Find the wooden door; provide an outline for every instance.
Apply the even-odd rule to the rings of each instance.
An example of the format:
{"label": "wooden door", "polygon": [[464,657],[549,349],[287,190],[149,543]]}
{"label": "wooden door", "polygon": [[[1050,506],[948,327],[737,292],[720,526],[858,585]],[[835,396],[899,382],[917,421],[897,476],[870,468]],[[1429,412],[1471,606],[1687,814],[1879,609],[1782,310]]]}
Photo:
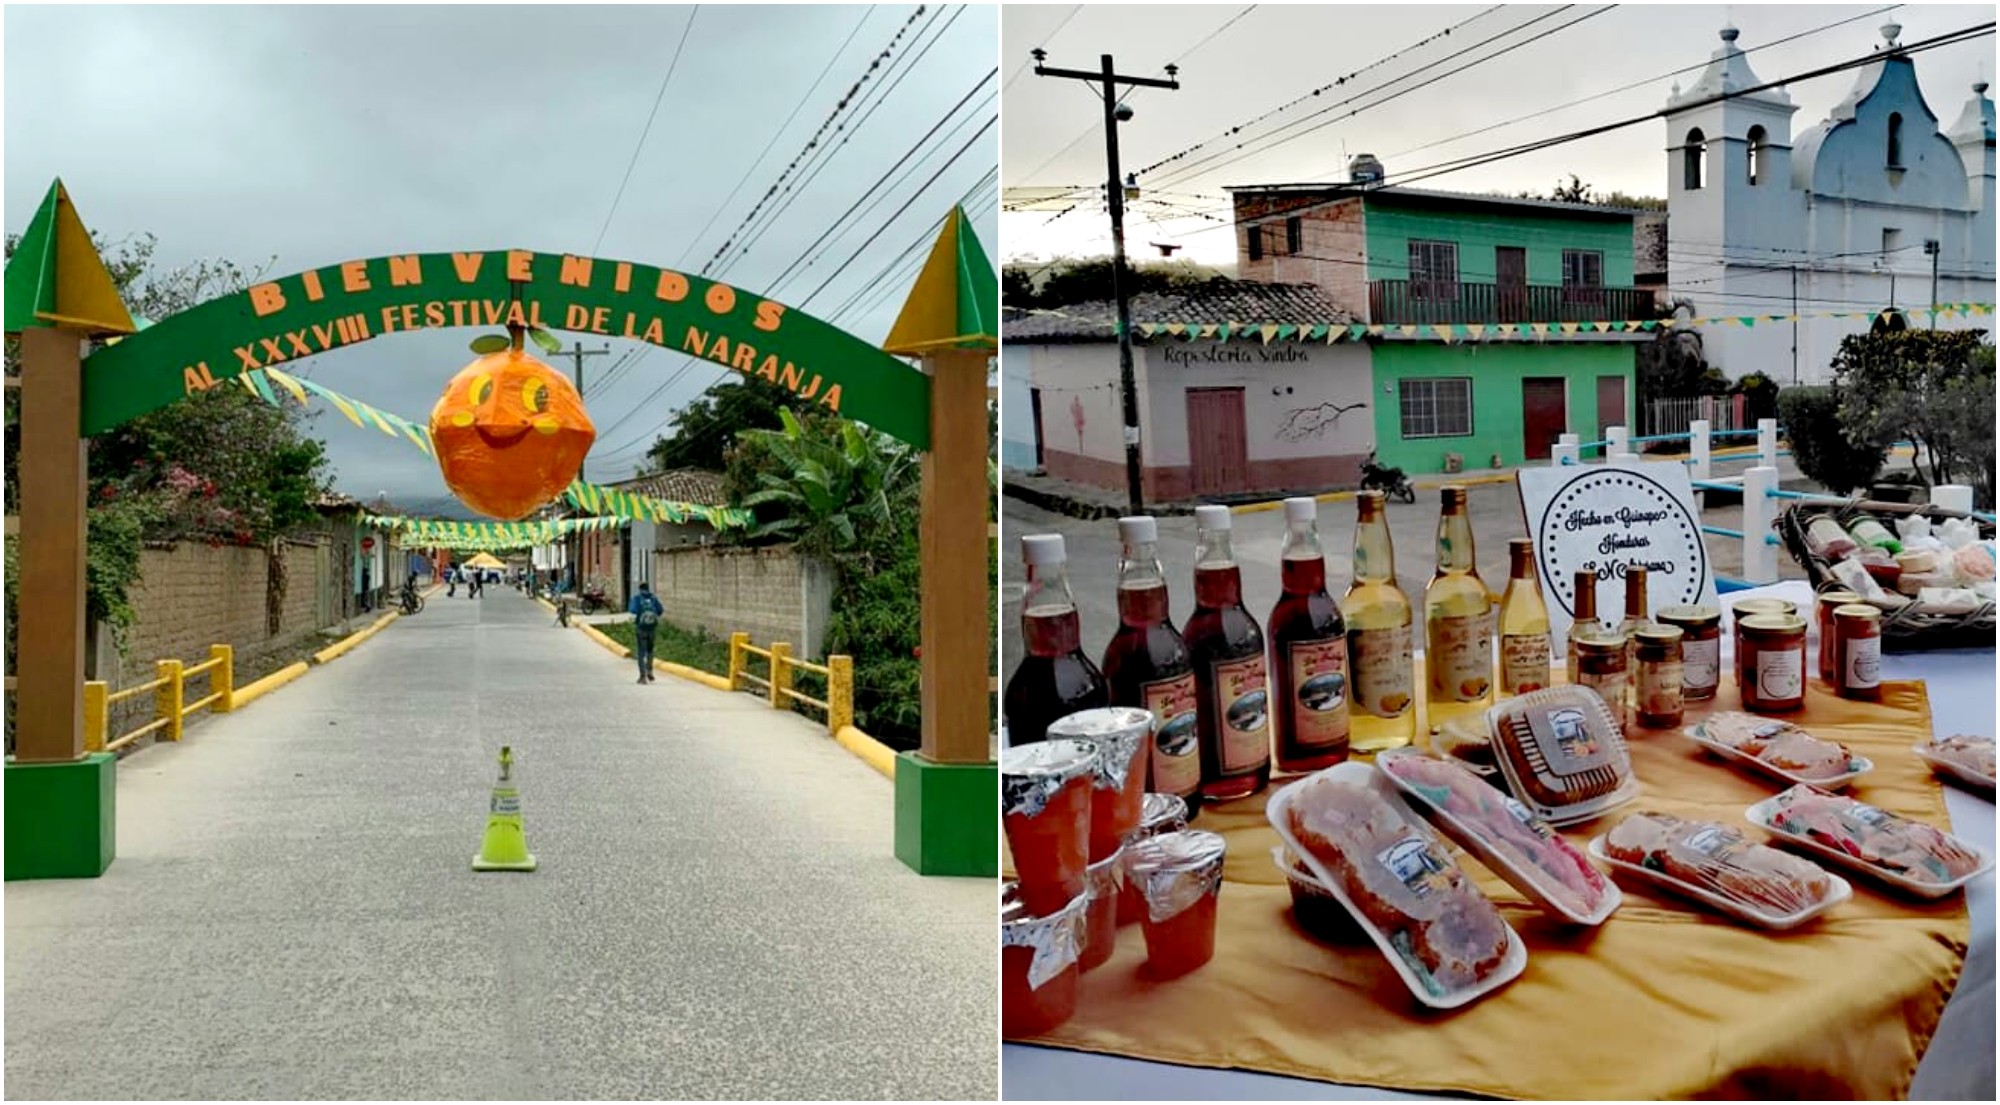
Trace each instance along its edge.
{"label": "wooden door", "polygon": [[1629,426],[1626,411],[1626,379],[1621,376],[1600,376],[1597,380],[1597,436],[1601,441],[1605,436],[1605,430],[1612,426]]}
{"label": "wooden door", "polygon": [[1243,388],[1189,388],[1186,393],[1188,438],[1190,450],[1192,489],[1196,496],[1223,495],[1251,490],[1249,484],[1244,397]]}
{"label": "wooden door", "polygon": [[1566,380],[1562,378],[1523,378],[1522,386],[1524,458],[1528,460],[1547,460],[1551,455],[1551,445],[1567,430],[1566,415]]}
{"label": "wooden door", "polygon": [[1528,298],[1526,248],[1512,246],[1498,246],[1495,254],[1498,321],[1505,323],[1531,321],[1527,317]]}

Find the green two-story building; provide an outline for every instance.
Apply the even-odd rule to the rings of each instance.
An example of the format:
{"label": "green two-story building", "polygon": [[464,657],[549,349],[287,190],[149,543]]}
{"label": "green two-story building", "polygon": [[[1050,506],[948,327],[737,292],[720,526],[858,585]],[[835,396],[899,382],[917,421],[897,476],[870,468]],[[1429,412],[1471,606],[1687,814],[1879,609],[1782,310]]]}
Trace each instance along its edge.
{"label": "green two-story building", "polygon": [[1445,471],[1453,454],[1468,469],[1544,460],[1564,431],[1595,440],[1605,426],[1633,424],[1636,345],[1653,339],[1654,292],[1634,287],[1634,211],[1582,204],[1453,193],[1382,185],[1380,164],[1362,154],[1348,183],[1233,186],[1239,277],[1249,281],[1317,285],[1336,304],[1368,325],[1374,446],[1383,462],[1417,472]]}

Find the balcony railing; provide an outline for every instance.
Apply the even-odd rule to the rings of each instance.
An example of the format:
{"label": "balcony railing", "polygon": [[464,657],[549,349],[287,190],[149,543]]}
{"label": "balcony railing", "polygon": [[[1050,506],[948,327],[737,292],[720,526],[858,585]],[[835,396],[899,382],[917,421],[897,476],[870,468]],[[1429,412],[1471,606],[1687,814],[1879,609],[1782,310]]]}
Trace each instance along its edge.
{"label": "balcony railing", "polygon": [[1397,280],[1372,280],[1369,285],[1370,322],[1391,325],[1459,323],[1523,323],[1641,319],[1655,317],[1654,294],[1650,289],[1615,287]]}

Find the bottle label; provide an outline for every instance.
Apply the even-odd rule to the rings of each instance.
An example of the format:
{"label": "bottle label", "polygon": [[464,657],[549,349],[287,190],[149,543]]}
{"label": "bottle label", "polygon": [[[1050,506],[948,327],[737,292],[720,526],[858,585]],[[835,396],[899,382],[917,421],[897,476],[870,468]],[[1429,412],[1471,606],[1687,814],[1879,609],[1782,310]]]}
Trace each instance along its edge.
{"label": "bottle label", "polygon": [[1318,754],[1346,750],[1349,737],[1347,642],[1343,636],[1329,640],[1292,643],[1288,649],[1294,700],[1291,704],[1292,741],[1298,750]]}
{"label": "bottle label", "polygon": [[1351,699],[1356,707],[1370,716],[1381,718],[1400,717],[1411,709],[1414,689],[1410,625],[1376,629],[1349,629],[1349,656],[1354,687]]}
{"label": "bottle label", "polygon": [[1483,613],[1478,615],[1440,616],[1429,619],[1429,646],[1425,655],[1433,696],[1436,700],[1462,702],[1477,701],[1490,693],[1493,671],[1490,617]]}
{"label": "bottle label", "polygon": [[1624,722],[1624,702],[1628,679],[1627,673],[1623,671],[1611,673],[1595,674],[1580,670],[1579,684],[1594,689],[1604,701],[1614,717]]}
{"label": "bottle label", "polygon": [[1795,648],[1758,650],[1755,655],[1755,676],[1759,698],[1769,701],[1782,701],[1799,698],[1803,693],[1803,650]]}
{"label": "bottle label", "polygon": [[1880,637],[1851,638],[1846,641],[1844,672],[1845,687],[1855,689],[1873,688],[1880,686]]}
{"label": "bottle label", "polygon": [[1531,633],[1527,634],[1501,634],[1502,688],[1507,694],[1520,694],[1546,687],[1550,679],[1551,643],[1548,633]]}
{"label": "bottle label", "polygon": [[1425,899],[1434,891],[1449,890],[1451,862],[1426,840],[1417,836],[1408,836],[1376,854],[1377,862],[1418,899]]}
{"label": "bottle label", "polygon": [[1719,654],[1720,638],[1716,637],[1705,640],[1684,640],[1682,644],[1682,678],[1684,688],[1715,688],[1719,678]]}
{"label": "bottle label", "polygon": [[1186,796],[1198,790],[1201,780],[1195,678],[1190,670],[1172,678],[1142,684],[1140,689],[1143,707],[1153,713],[1158,723],[1154,739],[1154,755],[1150,758],[1150,788],[1151,792]]}
{"label": "bottle label", "polygon": [[1261,650],[1256,655],[1215,663],[1211,669],[1214,682],[1221,771],[1225,777],[1253,772],[1269,762],[1269,701],[1265,660]]}

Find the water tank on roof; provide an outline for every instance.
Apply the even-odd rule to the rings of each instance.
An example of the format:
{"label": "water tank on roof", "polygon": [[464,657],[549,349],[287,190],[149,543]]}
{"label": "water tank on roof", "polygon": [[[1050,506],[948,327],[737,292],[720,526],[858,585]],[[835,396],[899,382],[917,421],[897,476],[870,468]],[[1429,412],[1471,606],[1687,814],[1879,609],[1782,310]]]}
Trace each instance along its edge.
{"label": "water tank on roof", "polygon": [[1381,182],[1385,174],[1384,166],[1372,153],[1361,153],[1351,159],[1349,167],[1351,183],[1361,184]]}

